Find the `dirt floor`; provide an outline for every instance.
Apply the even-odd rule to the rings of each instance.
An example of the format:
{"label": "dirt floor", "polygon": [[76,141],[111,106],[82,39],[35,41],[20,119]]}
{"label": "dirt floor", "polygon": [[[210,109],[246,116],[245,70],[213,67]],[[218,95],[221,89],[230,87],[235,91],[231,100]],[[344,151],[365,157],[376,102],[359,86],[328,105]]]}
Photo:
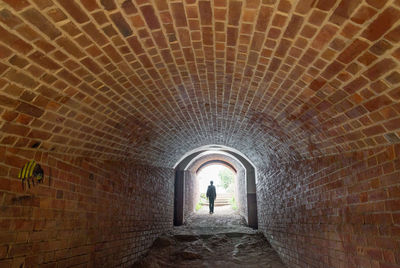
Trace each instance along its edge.
{"label": "dirt floor", "polygon": [[236,213],[228,206],[215,207],[215,213],[210,215],[208,212],[208,208],[204,207],[190,217],[183,226],[175,227],[172,233],[162,236],[156,240],[146,255],[132,267],[139,268],[174,267],[254,267],[276,268],[287,267],[280,261],[279,257],[262,234],[250,228],[246,227],[244,219]]}

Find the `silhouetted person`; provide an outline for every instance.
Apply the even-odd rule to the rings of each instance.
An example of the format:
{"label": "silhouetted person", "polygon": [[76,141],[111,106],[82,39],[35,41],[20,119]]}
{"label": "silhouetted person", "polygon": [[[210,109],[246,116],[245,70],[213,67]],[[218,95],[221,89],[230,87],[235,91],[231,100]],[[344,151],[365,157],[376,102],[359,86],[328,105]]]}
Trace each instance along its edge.
{"label": "silhouetted person", "polygon": [[208,187],[206,195],[209,200],[209,213],[212,214],[214,213],[214,203],[216,196],[216,189],[214,185],[213,186],[213,181],[210,181],[210,185]]}

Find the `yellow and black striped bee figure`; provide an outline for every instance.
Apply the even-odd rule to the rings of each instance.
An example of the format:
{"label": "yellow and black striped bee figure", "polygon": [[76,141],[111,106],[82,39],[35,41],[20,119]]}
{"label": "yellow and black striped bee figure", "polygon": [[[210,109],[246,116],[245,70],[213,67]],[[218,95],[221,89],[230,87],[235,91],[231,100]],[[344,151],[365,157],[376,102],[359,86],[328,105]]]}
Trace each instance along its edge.
{"label": "yellow and black striped bee figure", "polygon": [[20,171],[18,176],[22,181],[22,187],[25,188],[25,181],[26,181],[29,188],[30,188],[30,184],[35,185],[35,181],[38,183],[43,183],[44,179],[44,172],[40,165],[38,164],[33,160],[29,161],[29,163],[28,161]]}

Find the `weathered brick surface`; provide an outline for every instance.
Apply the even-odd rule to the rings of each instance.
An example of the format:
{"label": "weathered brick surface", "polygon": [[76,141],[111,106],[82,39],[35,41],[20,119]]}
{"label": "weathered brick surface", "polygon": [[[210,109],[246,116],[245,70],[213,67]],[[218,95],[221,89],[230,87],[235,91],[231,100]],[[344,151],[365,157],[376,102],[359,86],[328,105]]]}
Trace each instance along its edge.
{"label": "weathered brick surface", "polygon": [[[87,267],[129,267],[152,243],[156,237],[172,228],[173,202],[173,169],[144,166],[126,162],[99,161],[78,157],[67,157],[60,155],[36,152],[31,150],[16,150],[1,146],[0,151],[0,194],[1,198],[0,227],[0,267],[9,267],[8,262],[13,265],[17,262],[27,267],[46,266],[50,267],[79,265]],[[24,191],[17,176],[20,169],[28,159],[34,159],[41,164],[45,172],[45,183]]]}
{"label": "weathered brick surface", "polygon": [[[0,6],[0,95],[12,99],[10,103],[24,101],[15,107],[6,104],[1,106],[1,113],[22,112],[20,107],[37,106],[43,113],[34,112],[35,119],[24,125],[37,130],[42,126],[70,142],[63,144],[50,137],[37,148],[42,151],[53,149],[55,152],[112,159],[130,158],[143,163],[170,166],[186,151],[205,144],[214,143],[230,145],[244,152],[256,162],[263,158],[264,148],[283,157],[307,158],[351,150],[362,150],[370,146],[388,145],[399,138],[399,128],[387,130],[384,123],[400,118],[396,89],[399,85],[399,27],[400,7],[395,0],[385,1],[359,0],[350,2],[337,0],[321,1],[163,1],[115,0],[55,1],[19,0],[2,2]],[[32,137],[1,132],[0,140],[21,148],[21,141],[37,142]],[[368,107],[373,99],[385,99],[385,107],[378,106],[372,112]],[[37,94],[29,101],[15,92],[15,87],[20,87],[29,94]],[[384,132],[366,134],[369,127],[384,128]],[[371,92],[377,82],[384,85],[379,92]],[[334,95],[342,90],[349,94],[339,99]],[[353,133],[364,133],[355,140]],[[87,131],[87,125],[98,131]],[[46,88],[56,91],[51,94]],[[10,123],[18,123],[17,118]]]}
{"label": "weathered brick surface", "polygon": [[[206,144],[221,144],[233,147],[243,152],[260,168],[273,157],[285,162],[320,159],[345,152],[356,152],[398,144],[400,140],[399,40],[400,10],[399,0],[317,0],[214,1],[72,0],[2,0],[0,6],[0,144],[14,150],[15,157],[4,162],[8,165],[22,162],[15,156],[36,144],[35,152],[115,161],[128,159],[144,165],[171,167],[187,151]],[[357,253],[376,259],[374,265],[383,257],[388,268],[393,257],[390,251],[376,251],[372,246]],[[9,181],[13,175],[0,183],[12,193],[18,186]],[[17,248],[14,266],[19,266],[21,248]],[[6,221],[5,228],[17,228]],[[364,218],[371,222],[379,216]],[[376,192],[371,197],[376,198],[383,194]],[[62,202],[55,202],[54,206],[64,206]],[[388,207],[395,208],[394,204],[388,202]],[[388,217],[382,214],[382,222]]]}
{"label": "weathered brick surface", "polygon": [[285,262],[291,267],[397,267],[399,263],[398,213],[400,201],[399,187],[400,177],[400,145],[395,145],[366,150],[355,153],[344,153],[340,155],[330,156],[295,162],[270,161],[270,164],[259,170],[259,178],[257,187],[259,210],[259,227],[264,233]]}
{"label": "weathered brick surface", "polygon": [[184,196],[184,215],[185,219],[195,211],[196,206],[199,202],[200,198],[199,199],[200,191],[199,186],[198,179],[194,170],[188,170],[186,171],[184,177],[185,175]]}

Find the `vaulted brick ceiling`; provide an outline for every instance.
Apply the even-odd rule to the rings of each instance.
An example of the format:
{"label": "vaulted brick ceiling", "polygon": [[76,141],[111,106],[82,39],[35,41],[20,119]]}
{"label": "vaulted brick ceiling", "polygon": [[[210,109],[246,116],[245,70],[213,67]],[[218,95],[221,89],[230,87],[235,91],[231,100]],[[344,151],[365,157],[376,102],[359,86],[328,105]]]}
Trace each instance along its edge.
{"label": "vaulted brick ceiling", "polygon": [[252,0],[242,1],[216,0],[212,1],[194,0],[177,1],[145,0],[1,0],[0,5],[0,142],[11,147],[35,147],[60,153],[114,159],[129,158],[159,165],[171,165],[188,150],[207,144],[223,144],[239,149],[253,159],[270,154],[312,157],[400,142],[400,75],[399,71],[400,51],[400,0]]}

